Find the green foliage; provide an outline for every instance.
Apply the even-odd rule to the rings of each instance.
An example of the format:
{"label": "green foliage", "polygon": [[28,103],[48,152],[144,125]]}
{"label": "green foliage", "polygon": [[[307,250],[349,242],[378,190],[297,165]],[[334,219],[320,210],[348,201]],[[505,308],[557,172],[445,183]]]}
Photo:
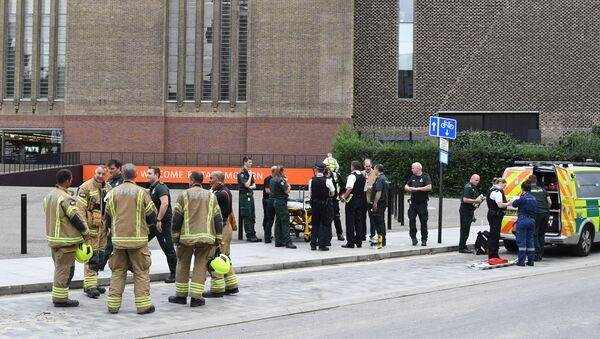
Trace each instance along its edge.
{"label": "green foliage", "polygon": [[[514,166],[514,161],[523,160],[585,161],[588,157],[600,162],[600,127],[595,127],[590,131],[576,132],[562,137],[558,143],[549,145],[525,144],[521,143],[508,134],[494,131],[465,131],[459,132],[456,140],[450,142],[449,164],[444,171],[445,196],[457,197],[473,173],[481,175],[481,187],[487,189],[494,177],[500,177],[506,167]],[[437,138],[430,138],[414,142],[386,143],[362,137],[349,125],[341,125],[333,145],[333,152],[341,166],[340,173],[344,175],[349,173],[351,161],[371,158],[374,164],[381,163],[385,166],[386,175],[396,184],[402,187],[411,174],[411,164],[418,161],[422,164],[425,172],[430,174],[434,188],[432,194],[436,195],[438,191],[439,165],[438,155],[439,147]]]}

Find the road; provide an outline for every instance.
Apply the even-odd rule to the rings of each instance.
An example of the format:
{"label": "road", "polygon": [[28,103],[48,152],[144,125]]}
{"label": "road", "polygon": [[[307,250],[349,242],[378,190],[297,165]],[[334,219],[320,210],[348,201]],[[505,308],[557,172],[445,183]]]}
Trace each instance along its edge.
{"label": "road", "polygon": [[158,336],[240,338],[255,337],[293,338],[314,337],[377,337],[384,338],[429,337],[443,338],[508,337],[530,338],[543,337],[591,337],[600,327],[599,314],[595,311],[600,298],[596,283],[600,278],[600,255],[596,249],[588,258],[566,257],[562,251],[551,251],[550,256],[532,268],[510,267],[484,271],[467,268],[466,264],[483,258],[470,255],[452,253],[378,261],[239,275],[241,294],[225,298],[208,300],[206,306],[193,309],[186,306],[169,304],[166,298],[174,293],[174,286],[161,283],[152,284],[152,297],[157,310],[154,314],[142,316],[135,314],[132,286],[126,288],[121,312],[115,316],[107,313],[105,295],[96,300],[86,299],[80,290],[71,290],[71,296],[82,301],[78,309],[56,309],[51,306],[49,293],[0,297],[0,337],[70,337],[83,335],[88,338],[121,336],[125,338]]}

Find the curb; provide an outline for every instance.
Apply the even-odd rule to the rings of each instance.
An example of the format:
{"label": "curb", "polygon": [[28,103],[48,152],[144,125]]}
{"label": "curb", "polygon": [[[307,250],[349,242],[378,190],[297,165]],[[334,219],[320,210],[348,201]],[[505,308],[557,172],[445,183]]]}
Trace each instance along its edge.
{"label": "curb", "polygon": [[[235,267],[236,274],[251,273],[292,269],[360,262],[382,260],[403,257],[436,254],[457,251],[458,245],[447,246],[417,249],[389,251],[389,252],[362,254],[354,256],[346,256],[320,259],[302,260],[282,263],[250,265]],[[23,294],[29,293],[48,292],[52,291],[52,282],[39,283],[22,285],[0,286],[0,296]],[[168,277],[169,273],[154,273],[150,275],[150,282],[161,281]],[[70,289],[83,289],[83,280],[73,280],[70,285]],[[99,285],[108,286],[110,283],[110,278],[99,278]],[[127,285],[133,283],[133,276],[128,276],[126,281]]]}

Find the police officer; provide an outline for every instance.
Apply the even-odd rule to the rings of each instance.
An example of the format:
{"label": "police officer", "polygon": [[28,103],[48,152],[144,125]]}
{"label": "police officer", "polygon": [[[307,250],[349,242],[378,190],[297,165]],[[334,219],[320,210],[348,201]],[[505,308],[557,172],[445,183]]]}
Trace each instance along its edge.
{"label": "police officer", "polygon": [[548,226],[549,216],[549,210],[552,204],[550,197],[545,188],[537,185],[537,177],[534,175],[530,175],[527,180],[531,183],[531,194],[536,198],[537,206],[534,214],[534,218],[536,225],[534,234],[535,250],[536,254],[535,261],[541,261],[543,256],[545,241],[545,234]]}
{"label": "police officer", "polygon": [[251,170],[252,166],[252,158],[247,156],[243,157],[243,167],[238,176],[238,185],[239,197],[240,215],[246,236],[248,242],[259,242],[262,240],[256,237],[255,226],[255,207],[253,195],[253,191],[256,187],[254,174]]}
{"label": "police officer", "polygon": [[[170,303],[186,304],[188,293],[191,297],[190,307],[204,306],[205,302],[203,295],[208,262],[214,254],[215,246],[222,246],[223,219],[217,199],[213,193],[202,187],[203,173],[192,171],[189,176],[190,188],[184,191],[177,200],[173,220],[173,239],[177,245],[178,258],[176,280],[176,295],[168,298]],[[192,255],[194,259],[194,265],[191,282],[189,277]]]}
{"label": "police officer", "polygon": [[[324,172],[327,166],[322,161],[315,164],[316,175],[309,181],[308,186],[310,197],[310,202],[312,210],[312,216],[311,245],[311,250],[316,250],[318,245],[319,250],[324,251],[329,251],[328,244],[330,244],[330,240],[329,236],[331,227],[330,210],[331,198],[335,193],[335,188],[332,181],[324,176]],[[326,231],[329,227],[329,232]]]}
{"label": "police officer", "polygon": [[66,169],[60,169],[56,175],[57,185],[43,200],[43,205],[46,217],[46,231],[48,243],[51,250],[55,268],[54,273],[54,279],[52,289],[52,296],[54,307],[75,307],[79,305],[79,301],[69,299],[68,296],[69,285],[74,273],[75,252],[78,244],[84,243],[84,238],[89,241],[89,231],[84,218],[79,212],[76,206],[77,203],[68,189],[71,185],[72,181],[72,173]]}
{"label": "police officer", "polygon": [[346,221],[346,233],[347,243],[341,247],[345,248],[361,248],[363,235],[362,232],[362,216],[365,212],[366,206],[366,194],[367,188],[366,183],[366,179],[361,172],[361,163],[358,161],[352,161],[351,166],[352,171],[347,180],[346,185],[346,191],[342,196],[342,200],[346,201],[345,211]]}
{"label": "police officer", "polygon": [[[110,178],[108,180],[108,184],[113,188],[123,183],[124,181],[121,171],[122,167],[121,161],[117,159],[112,159],[107,162],[107,167],[110,174]],[[104,251],[99,270],[103,271],[113,250],[112,241],[112,237],[109,231],[107,237],[107,242],[106,247]]]}
{"label": "police officer", "polygon": [[289,214],[287,206],[287,201],[291,187],[287,182],[287,178],[285,175],[283,166],[276,166],[273,176],[270,182],[270,197],[272,200],[276,215],[275,230],[275,247],[284,247],[292,249],[298,248],[293,243],[290,237]]}
{"label": "police officer", "polygon": [[[232,194],[224,182],[225,177],[222,171],[215,171],[210,174],[209,181],[211,185],[211,189],[215,196],[219,205],[223,222],[223,227],[221,248],[221,252],[231,258],[231,244],[233,229],[232,221],[235,221],[232,215]],[[221,297],[225,295],[231,295],[239,292],[238,281],[232,266],[226,275],[221,275],[213,271],[211,273],[211,290],[203,294],[204,297]]]}
{"label": "police officer", "polygon": [[[338,172],[339,166],[336,159],[327,157],[324,162],[324,163],[329,166],[330,171],[330,176],[334,185],[336,191],[334,196],[332,199],[333,217],[333,221],[336,231],[338,241],[345,241],[341,221],[341,217],[339,203],[340,195],[345,189],[345,183],[343,178]],[[327,154],[331,156],[331,153]]]}
{"label": "police officer", "polygon": [[499,239],[500,237],[502,220],[505,214],[506,208],[509,205],[503,191],[506,184],[506,180],[502,178],[494,178],[492,183],[493,185],[490,189],[486,197],[486,201],[488,209],[487,217],[490,227],[490,235],[488,241],[488,259],[499,258]]}
{"label": "police officer", "polygon": [[151,241],[155,236],[167,259],[170,275],[165,279],[165,283],[171,283],[175,282],[175,275],[177,259],[171,236],[172,231],[171,222],[172,217],[170,193],[167,185],[160,181],[160,169],[157,167],[150,167],[147,171],[147,180],[150,185],[149,193],[155,206],[158,210],[158,215],[155,224],[150,226],[150,232],[148,236],[148,241]]}
{"label": "police officer", "polygon": [[531,183],[527,180],[521,184],[521,189],[523,193],[520,197],[516,197],[511,201],[511,205],[518,208],[518,218],[515,226],[516,228],[516,239],[518,247],[518,266],[525,266],[525,259],[527,256],[527,266],[534,266],[535,254],[534,240],[535,222],[534,216],[537,205],[536,197],[531,194]]}
{"label": "police officer", "polygon": [[264,241],[266,243],[272,243],[272,229],[274,222],[275,217],[275,213],[272,202],[270,198],[270,182],[275,166],[271,166],[271,174],[264,179],[262,205],[263,203],[263,219]]}
{"label": "police officer", "polygon": [[412,240],[412,245],[416,246],[418,242],[416,236],[417,232],[416,225],[416,218],[419,217],[421,228],[421,236],[422,246],[426,246],[428,235],[428,230],[427,226],[428,216],[427,204],[428,200],[428,194],[432,188],[432,184],[430,176],[426,173],[423,172],[422,165],[418,162],[414,162],[411,167],[411,170],[413,174],[408,180],[404,187],[405,191],[411,193],[408,212],[409,222],[409,234]]}
{"label": "police officer", "polygon": [[129,163],[123,166],[124,183],[112,189],[108,195],[105,217],[106,224],[112,232],[114,251],[109,260],[109,266],[112,272],[110,287],[108,297],[108,312],[113,313],[118,313],[121,306],[122,296],[126,281],[128,266],[132,269],[134,277],[134,288],[135,302],[138,314],[147,314],[155,311],[150,295],[150,286],[149,269],[151,265],[151,253],[148,246],[149,225],[155,224],[157,213],[155,206],[146,190],[136,185],[135,181],[136,175],[136,166]]}
{"label": "police officer", "polygon": [[373,171],[376,177],[376,178],[371,191],[371,200],[373,203],[373,217],[372,219],[378,235],[377,238],[377,248],[380,249],[386,246],[385,212],[388,202],[389,188],[390,182],[384,172],[384,166],[378,163]]}
{"label": "police officer", "polygon": [[470,227],[474,218],[474,212],[476,208],[475,204],[480,204],[483,200],[482,196],[478,197],[477,189],[481,178],[476,174],[473,174],[470,179],[469,183],[464,186],[461,198],[461,202],[459,210],[460,222],[460,234],[459,247],[458,252],[463,253],[473,254],[467,247],[466,243],[468,239],[470,231]]}
{"label": "police officer", "polygon": [[81,213],[85,218],[90,231],[91,245],[94,252],[92,257],[88,263],[84,264],[84,291],[89,298],[96,298],[101,294],[105,293],[105,288],[98,286],[98,272],[101,262],[104,257],[104,252],[107,241],[107,229],[104,224],[103,217],[105,209],[105,196],[112,187],[105,182],[106,170],[105,166],[97,166],[94,172],[94,177],[88,180],[81,185],[77,192],[77,205]]}

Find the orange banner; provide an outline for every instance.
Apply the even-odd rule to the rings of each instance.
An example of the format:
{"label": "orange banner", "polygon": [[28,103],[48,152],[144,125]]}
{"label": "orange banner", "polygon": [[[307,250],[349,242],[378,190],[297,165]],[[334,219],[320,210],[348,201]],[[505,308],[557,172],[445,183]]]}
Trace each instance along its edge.
{"label": "orange banner", "polygon": [[[216,171],[222,171],[225,176],[225,184],[237,184],[237,177],[241,168],[225,167],[190,167],[168,166],[160,166],[161,174],[160,180],[165,183],[188,183],[189,172],[196,171],[203,173],[204,177],[203,183],[208,184],[210,173]],[[313,170],[305,168],[286,168],[285,173],[288,178],[288,182],[292,185],[308,185],[308,181],[313,177]],[[266,177],[270,175],[270,168],[251,168],[255,176],[255,183],[262,186]],[[148,166],[137,166],[137,173],[136,182],[143,183],[147,182],[147,174]],[[83,165],[83,180],[87,180],[93,177],[96,165]]]}

